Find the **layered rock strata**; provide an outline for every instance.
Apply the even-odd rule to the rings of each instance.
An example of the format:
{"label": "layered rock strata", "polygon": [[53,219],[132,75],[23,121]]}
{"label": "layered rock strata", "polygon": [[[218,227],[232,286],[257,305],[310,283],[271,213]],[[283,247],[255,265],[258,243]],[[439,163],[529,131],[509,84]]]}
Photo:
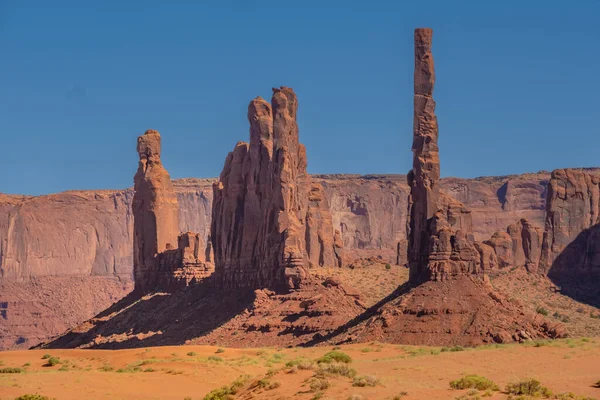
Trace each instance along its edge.
{"label": "layered rock strata", "polygon": [[219,180],[213,186],[214,195],[211,232],[215,255],[217,278],[225,287],[283,287],[288,289],[299,288],[309,266],[341,266],[341,240],[335,241],[331,213],[321,185],[311,184],[306,169],[306,150],[299,140],[296,118],[298,104],[296,95],[291,88],[282,87],[274,90],[271,104],[260,98],[253,99],[248,108],[248,119],[250,123],[250,143],[240,142],[228,156]]}

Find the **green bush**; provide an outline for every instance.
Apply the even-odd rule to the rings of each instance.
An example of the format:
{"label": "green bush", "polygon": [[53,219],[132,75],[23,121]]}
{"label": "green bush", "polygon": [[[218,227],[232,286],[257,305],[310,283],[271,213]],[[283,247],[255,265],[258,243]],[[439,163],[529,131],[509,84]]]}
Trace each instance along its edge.
{"label": "green bush", "polygon": [[194,352],[189,352],[185,355],[192,357],[196,356],[198,354]]}
{"label": "green bush", "polygon": [[387,270],[390,270],[391,268],[391,266],[388,262],[385,266],[386,271]]}
{"label": "green bush", "polygon": [[223,353],[226,351],[222,348],[218,348],[216,351],[217,354]]}
{"label": "green bush", "polygon": [[222,387],[214,390],[209,393],[205,396],[203,400],[231,400],[236,393],[244,386],[250,377],[251,376],[246,375],[242,375],[234,381],[231,385]]}
{"label": "green bush", "polygon": [[377,386],[379,383],[379,379],[373,376],[361,376],[359,377],[355,377],[353,381],[352,386],[361,387],[373,387]]}
{"label": "green bush", "polygon": [[281,384],[277,381],[272,381],[267,378],[263,378],[265,379],[262,379],[257,382],[257,386],[263,389],[268,390],[272,390],[277,388],[281,386]]}
{"label": "green bush", "polygon": [[352,358],[347,354],[341,351],[335,350],[327,353],[322,357],[317,360],[318,363],[329,363],[338,362],[345,363],[347,364],[352,362]]}
{"label": "green bush", "polygon": [[25,372],[25,370],[21,368],[15,367],[6,367],[4,368],[0,368],[0,374],[10,374],[21,373]]}
{"label": "green bush", "polygon": [[450,387],[457,390],[470,389],[475,389],[484,391],[490,389],[495,391],[499,390],[499,386],[492,381],[484,377],[476,375],[467,375],[462,378],[450,382]]}
{"label": "green bush", "polygon": [[553,397],[556,399],[559,400],[596,400],[595,398],[583,396],[579,396],[571,392],[567,392],[569,393],[561,393]]}
{"label": "green bush", "polygon": [[513,395],[524,395],[528,396],[549,398],[552,396],[552,392],[547,388],[541,385],[539,381],[535,379],[528,379],[518,382],[514,382],[507,385],[505,389],[506,393]]}
{"label": "green bush", "polygon": [[209,356],[208,359],[210,361],[217,362],[221,362],[224,360],[221,357],[217,356]]}
{"label": "green bush", "polygon": [[51,367],[61,363],[60,358],[56,357],[49,357],[48,359],[47,357],[47,362],[43,366],[47,367]]}
{"label": "green bush", "polygon": [[542,306],[538,306],[536,309],[536,312],[544,316],[548,316],[549,315],[549,311],[543,307]]}
{"label": "green bush", "polygon": [[45,353],[42,357],[42,359],[48,359],[52,356],[51,355],[46,353],[46,355]]}

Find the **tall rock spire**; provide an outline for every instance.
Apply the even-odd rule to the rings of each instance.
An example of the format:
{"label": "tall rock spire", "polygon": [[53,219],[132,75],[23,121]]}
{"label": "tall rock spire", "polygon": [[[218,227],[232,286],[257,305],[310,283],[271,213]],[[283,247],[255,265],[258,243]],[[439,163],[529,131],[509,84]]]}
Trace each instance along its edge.
{"label": "tall rock spire", "polygon": [[408,254],[411,280],[422,280],[428,271],[423,271],[427,265],[429,249],[429,238],[427,234],[428,221],[435,215],[439,208],[440,193],[439,189],[440,169],[438,150],[438,127],[433,96],[435,77],[433,56],[431,50],[433,30],[428,28],[420,28],[415,30],[414,37],[415,60],[414,77],[414,106],[413,139],[412,149],[413,153],[413,166],[408,175],[408,183],[411,189],[410,204],[411,209],[409,227],[409,249]]}
{"label": "tall rock spire", "polygon": [[158,282],[156,257],[159,253],[176,248],[178,244],[179,228],[178,202],[168,173],[161,162],[161,138],[159,132],[152,130],[147,130],[142,136],[138,137],[137,148],[139,156],[139,166],[134,178],[134,188],[135,192],[132,205],[134,218],[134,274],[136,290],[144,292],[154,289],[160,282]]}

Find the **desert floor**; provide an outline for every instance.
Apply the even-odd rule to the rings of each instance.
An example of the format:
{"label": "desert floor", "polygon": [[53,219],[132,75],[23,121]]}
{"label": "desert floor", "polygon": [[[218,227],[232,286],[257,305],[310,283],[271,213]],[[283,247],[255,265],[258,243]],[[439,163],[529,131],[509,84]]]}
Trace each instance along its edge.
{"label": "desert floor", "polygon": [[[348,365],[360,376],[370,376],[379,380],[375,387],[354,387],[352,378],[335,375],[325,376],[320,382],[327,381],[329,387],[323,390],[313,385],[319,366],[311,363],[330,351],[331,347],[278,349],[235,349],[200,346],[159,347],[122,350],[60,350],[10,351],[0,353],[0,400],[13,399],[20,395],[37,393],[60,400],[81,399],[201,399],[212,390],[232,383],[241,376],[247,375],[236,392],[236,398],[247,399],[426,399],[474,399],[478,397],[469,391],[450,389],[449,382],[468,374],[481,375],[497,383],[501,390],[486,398],[505,399],[509,396],[502,392],[507,383],[535,377],[555,393],[572,392],[579,396],[600,397],[600,388],[594,387],[600,379],[600,337],[553,341],[541,341],[522,344],[486,346],[472,349],[420,347],[375,343],[342,346],[335,349],[351,356],[352,360]],[[23,372],[7,374],[11,367],[20,368]],[[53,366],[43,366],[51,359],[59,362]]]}

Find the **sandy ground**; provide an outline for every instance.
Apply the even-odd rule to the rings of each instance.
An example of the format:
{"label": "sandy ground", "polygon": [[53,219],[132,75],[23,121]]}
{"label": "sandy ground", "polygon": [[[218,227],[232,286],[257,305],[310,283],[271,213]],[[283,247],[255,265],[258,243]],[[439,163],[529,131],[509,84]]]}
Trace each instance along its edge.
{"label": "sandy ground", "polygon": [[[289,361],[301,359],[316,360],[332,348],[256,349],[223,349],[207,346],[179,346],[124,350],[60,350],[10,351],[0,353],[1,368],[20,367],[26,371],[21,373],[0,373],[0,400],[13,399],[19,395],[38,393],[60,400],[91,399],[202,399],[210,390],[227,385],[243,374],[251,375],[235,398],[252,399],[315,399],[318,392],[310,390],[310,382],[315,374],[314,370],[291,371],[284,366]],[[439,348],[406,346],[376,343],[342,346],[340,350],[353,357],[350,365],[358,374],[374,376],[380,381],[376,387],[354,387],[350,378],[328,376],[330,387],[322,392],[321,399],[347,399],[354,395],[358,399],[392,399],[406,391],[402,399],[453,399],[468,392],[449,389],[449,382],[466,374],[478,374],[493,380],[503,389],[507,383],[527,378],[536,378],[556,393],[565,392],[600,398],[600,389],[593,386],[600,380],[600,338],[555,341],[513,345],[492,346],[458,351],[443,351]],[[42,359],[45,353],[60,359],[60,363],[52,367],[44,366],[48,359]],[[491,399],[507,399],[507,394],[495,393]]]}

